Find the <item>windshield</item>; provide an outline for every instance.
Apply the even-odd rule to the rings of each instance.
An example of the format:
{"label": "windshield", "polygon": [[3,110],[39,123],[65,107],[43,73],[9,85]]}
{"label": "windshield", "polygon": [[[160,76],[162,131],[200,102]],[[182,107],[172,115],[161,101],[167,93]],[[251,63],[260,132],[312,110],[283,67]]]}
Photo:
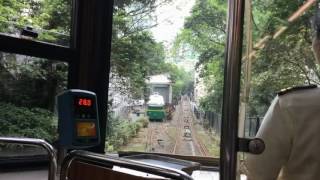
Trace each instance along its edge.
{"label": "windshield", "polygon": [[[105,151],[109,153],[131,151],[219,158],[221,129],[222,120],[221,115],[223,96],[224,66],[227,18],[227,2],[223,0],[190,0],[124,1],[116,0],[114,4],[112,37],[111,66],[109,77],[107,133]],[[270,1],[253,0],[246,3],[242,55],[241,83],[239,110],[239,137],[254,138],[264,120],[268,109],[278,92],[289,87],[314,84],[319,84],[319,67],[316,63],[312,47],[313,38],[316,37],[317,24],[313,17],[316,7],[314,0],[292,2],[288,1]],[[54,112],[54,97],[67,87],[68,66],[64,63],[16,54],[0,53],[0,136],[31,137],[45,139],[55,145],[56,137],[57,118]],[[24,38],[23,32],[34,35],[34,30],[41,30],[38,39],[68,46],[70,29],[70,2],[57,0],[51,1],[4,1],[0,4],[0,32]],[[43,152],[32,147],[0,145],[0,149],[4,156],[37,155]],[[240,163],[243,163],[247,156],[240,155]],[[245,172],[245,166],[240,166],[241,171]],[[23,28],[29,24],[33,27]],[[52,33],[56,35],[45,34],[44,32]]]}
{"label": "windshield", "polygon": [[223,88],[223,69],[227,5],[227,1],[197,0],[188,1],[184,0],[174,1],[161,0],[148,2],[132,1],[126,4],[122,1],[115,1],[112,44],[111,69],[109,80],[109,110],[106,146],[106,152],[133,151],[209,157],[218,158],[220,149],[221,115]]}

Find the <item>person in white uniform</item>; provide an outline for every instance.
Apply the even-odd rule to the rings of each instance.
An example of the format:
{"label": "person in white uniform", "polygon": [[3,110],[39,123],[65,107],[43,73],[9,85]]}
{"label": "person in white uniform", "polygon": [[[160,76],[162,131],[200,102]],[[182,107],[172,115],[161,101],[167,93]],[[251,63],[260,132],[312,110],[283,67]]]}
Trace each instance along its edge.
{"label": "person in white uniform", "polygon": [[[320,179],[320,88],[314,85],[287,89],[279,93],[277,97],[273,101],[266,114],[256,137],[262,139],[265,144],[265,151],[259,155],[247,154],[247,158],[245,164],[247,171],[248,180],[316,180]],[[313,39],[312,45],[315,58],[320,64],[320,14],[318,9],[314,18],[316,35]]]}

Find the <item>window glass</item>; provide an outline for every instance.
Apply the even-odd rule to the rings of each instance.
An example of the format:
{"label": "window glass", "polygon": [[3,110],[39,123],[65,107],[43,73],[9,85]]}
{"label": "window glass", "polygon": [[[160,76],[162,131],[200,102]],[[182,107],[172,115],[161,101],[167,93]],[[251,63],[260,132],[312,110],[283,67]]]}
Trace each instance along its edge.
{"label": "window glass", "polygon": [[106,152],[127,151],[136,151],[219,158],[221,123],[221,113],[223,90],[223,69],[227,5],[226,1],[198,0],[188,1],[181,0],[177,1],[152,1],[148,2],[134,1],[127,3],[123,1],[115,1],[112,44],[111,69],[109,80],[109,120],[106,143]]}
{"label": "window glass", "polygon": [[29,38],[33,38],[34,40],[38,40],[52,43],[67,46],[69,46],[70,33],[71,15],[71,0],[0,0],[0,32],[2,33],[11,35],[16,37]]}
{"label": "window glass", "polygon": [[[316,12],[316,5],[315,1],[269,1],[251,0],[251,6],[246,6],[244,33],[241,91],[239,124],[240,136],[261,138],[265,142],[266,148],[264,152],[260,155],[241,154],[239,170],[243,173],[252,175],[251,179],[276,179],[280,171],[284,179],[293,179],[293,177],[298,177],[300,172],[304,172],[303,174],[313,174],[313,172],[305,172],[300,167],[299,162],[304,162],[304,157],[317,156],[305,152],[303,157],[294,153],[289,155],[288,152],[295,152],[294,148],[308,148],[307,144],[300,146],[295,143],[299,141],[294,137],[300,137],[303,133],[298,131],[305,129],[307,133],[310,126],[317,126],[317,122],[312,120],[317,115],[311,110],[318,105],[313,103],[313,99],[317,96],[309,99],[305,97],[312,97],[309,93],[310,84],[319,84],[319,68],[315,56],[318,49],[313,52],[312,43],[317,42],[316,30],[314,24],[315,20],[313,17]],[[298,86],[309,86],[309,88],[301,88],[289,90],[287,89]],[[310,138],[307,142],[314,142],[319,140]],[[294,166],[300,168],[296,170],[291,169]],[[286,158],[296,159],[292,162]],[[276,157],[277,161],[270,157]],[[262,171],[268,173],[257,173]],[[304,123],[308,121],[308,126]],[[311,159],[309,163],[314,163]],[[292,127],[297,129],[293,131]]]}
{"label": "window glass", "polygon": [[[54,145],[56,144],[57,136],[57,118],[54,112],[55,110],[55,96],[60,92],[66,88],[67,80],[67,73],[68,67],[66,63],[54,61],[16,54],[11,54],[0,52],[0,136],[8,137],[19,137],[38,138],[43,139]],[[1,158],[10,157],[46,154],[46,152],[40,148],[18,145],[0,144],[0,150]]]}

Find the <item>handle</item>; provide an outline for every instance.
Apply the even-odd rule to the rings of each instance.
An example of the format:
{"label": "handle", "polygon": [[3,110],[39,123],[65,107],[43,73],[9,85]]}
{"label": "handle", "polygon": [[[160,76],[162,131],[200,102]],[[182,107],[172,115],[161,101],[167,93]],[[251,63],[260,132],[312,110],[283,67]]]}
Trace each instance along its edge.
{"label": "handle", "polygon": [[27,138],[23,138],[5,137],[0,137],[0,143],[20,144],[29,145],[34,145],[39,146],[45,149],[48,153],[50,160],[50,165],[48,173],[48,180],[55,180],[55,178],[57,170],[57,161],[55,151],[53,147],[47,142],[46,141],[41,139]]}

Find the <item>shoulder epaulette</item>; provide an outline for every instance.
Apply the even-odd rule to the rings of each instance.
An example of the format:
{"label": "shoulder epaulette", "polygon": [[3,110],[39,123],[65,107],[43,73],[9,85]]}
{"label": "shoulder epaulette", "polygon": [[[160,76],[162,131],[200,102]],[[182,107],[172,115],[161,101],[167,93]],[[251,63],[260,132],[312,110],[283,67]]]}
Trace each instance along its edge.
{"label": "shoulder epaulette", "polygon": [[292,87],[284,89],[282,89],[279,93],[278,91],[278,96],[284,95],[294,91],[309,89],[317,88],[317,85],[307,85],[305,86],[300,86]]}

